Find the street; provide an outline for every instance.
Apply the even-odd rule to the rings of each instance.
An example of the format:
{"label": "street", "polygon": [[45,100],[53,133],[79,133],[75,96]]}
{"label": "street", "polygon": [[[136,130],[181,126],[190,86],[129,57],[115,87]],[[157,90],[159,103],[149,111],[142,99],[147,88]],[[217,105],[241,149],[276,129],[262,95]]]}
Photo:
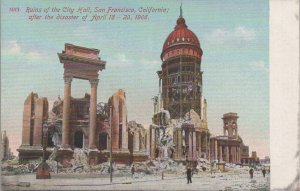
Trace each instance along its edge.
{"label": "street", "polygon": [[[208,172],[202,172],[193,176],[191,184],[187,184],[187,182],[185,174],[164,174],[164,180],[162,180],[161,174],[153,175],[149,175],[135,174],[133,178],[129,175],[124,177],[114,177],[112,185],[110,182],[109,175],[89,174],[51,174],[53,178],[46,180],[36,180],[34,174],[21,175],[15,176],[2,176],[2,190],[190,190],[213,191],[217,191],[224,190],[228,191],[233,190],[262,190],[270,190],[270,178],[268,173],[265,178],[262,175],[261,171],[255,171],[252,181],[249,176],[248,171],[242,169],[238,171],[231,171],[224,173],[216,173],[211,174]],[[30,183],[30,187],[24,187],[23,183]],[[19,182],[21,186],[17,186]]]}

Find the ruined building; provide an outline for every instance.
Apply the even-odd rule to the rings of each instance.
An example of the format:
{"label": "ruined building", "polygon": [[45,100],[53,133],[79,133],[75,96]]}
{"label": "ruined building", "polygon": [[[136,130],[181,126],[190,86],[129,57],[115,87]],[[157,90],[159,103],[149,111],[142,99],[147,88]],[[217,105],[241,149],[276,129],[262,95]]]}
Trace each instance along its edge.
{"label": "ruined building", "polygon": [[129,150],[132,155],[133,159],[133,161],[144,161],[148,159],[147,149],[148,131],[140,124],[136,123],[136,121],[129,121],[128,124],[128,129],[129,145]]}
{"label": "ruined building", "polygon": [[22,138],[22,143],[18,150],[19,152],[20,160],[24,159],[22,158],[33,159],[38,156],[42,156],[42,132],[43,122],[48,119],[48,102],[47,98],[43,97],[39,97],[37,93],[30,93],[26,99],[24,103],[23,119]]}
{"label": "ruined building", "polygon": [[245,145],[241,137],[238,133],[238,125],[237,121],[238,117],[237,113],[231,113],[231,112],[223,115],[223,135],[221,136],[211,137],[211,158],[212,160],[223,161],[227,163],[242,164],[246,164],[251,163],[253,162],[251,158],[250,156],[249,158],[249,146]]}
{"label": "ruined building", "polygon": [[[153,123],[150,128],[150,158],[165,157],[165,153],[169,153],[168,157],[178,161],[188,160],[193,161],[200,157],[209,158],[209,139],[210,135],[207,123],[206,113],[207,103],[205,99],[202,95],[202,78],[201,63],[203,52],[200,46],[200,43],[197,37],[187,26],[181,10],[174,29],[169,35],[164,42],[161,57],[162,63],[161,70],[157,72],[159,79],[159,96],[154,99],[156,109],[153,119]],[[168,111],[170,120],[164,124],[155,119],[165,118],[162,115]],[[169,145],[168,149],[163,149],[164,143],[168,142],[168,137],[171,137],[173,145]]]}
{"label": "ruined building", "polygon": [[[58,54],[60,61],[64,67],[64,79],[65,83],[64,94],[64,99],[58,98],[54,103],[52,109],[48,113],[48,103],[47,98],[39,97],[34,93],[29,94],[24,104],[22,145],[18,148],[20,161],[25,161],[42,157],[43,154],[42,147],[46,147],[46,155],[47,157],[56,151],[57,159],[62,162],[71,160],[73,156],[75,147],[85,150],[89,164],[97,164],[103,162],[108,161],[109,157],[110,148],[112,148],[113,158],[114,162],[129,163],[134,160],[134,152],[129,152],[129,146],[133,140],[129,139],[128,136],[126,98],[124,90],[118,90],[113,96],[109,98],[108,103],[97,103],[97,98],[98,72],[105,68],[105,62],[99,58],[99,50],[76,46],[71,44],[65,44],[65,50]],[[73,98],[71,95],[71,86],[73,77],[84,80],[89,80],[91,87],[91,93],[87,94],[82,98]],[[148,158],[144,154],[141,160],[145,160]],[[110,122],[112,129],[112,136],[110,132]],[[112,144],[110,144],[110,138],[112,138]]]}
{"label": "ruined building", "polygon": [[13,155],[9,146],[9,139],[7,135],[5,130],[3,131],[4,132],[0,131],[1,142],[0,161],[8,160],[13,159],[14,156]]}

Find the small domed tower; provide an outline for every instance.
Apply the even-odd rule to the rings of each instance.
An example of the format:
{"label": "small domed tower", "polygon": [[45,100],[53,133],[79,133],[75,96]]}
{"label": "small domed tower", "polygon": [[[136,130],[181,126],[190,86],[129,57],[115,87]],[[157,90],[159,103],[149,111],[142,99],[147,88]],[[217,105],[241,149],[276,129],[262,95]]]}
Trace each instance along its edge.
{"label": "small domed tower", "polygon": [[189,29],[182,15],[182,10],[180,7],[180,15],[177,21],[174,29],[165,40],[161,54],[162,66],[162,70],[157,72],[160,80],[161,97],[164,109],[169,111],[172,119],[182,117],[193,108],[201,117],[201,105],[202,83],[201,58],[203,53],[197,36]]}
{"label": "small domed tower", "polygon": [[237,137],[238,135],[238,129],[237,120],[239,117],[238,118],[237,113],[230,113],[232,112],[224,114],[222,120],[223,118],[223,126],[224,136],[233,137]]}

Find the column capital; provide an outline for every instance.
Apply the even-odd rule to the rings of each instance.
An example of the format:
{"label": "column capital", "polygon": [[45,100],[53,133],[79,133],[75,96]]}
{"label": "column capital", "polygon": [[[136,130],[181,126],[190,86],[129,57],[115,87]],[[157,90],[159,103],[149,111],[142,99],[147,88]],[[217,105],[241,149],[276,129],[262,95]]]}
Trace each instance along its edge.
{"label": "column capital", "polygon": [[73,77],[71,76],[64,76],[64,80],[65,84],[71,84]]}
{"label": "column capital", "polygon": [[91,85],[91,87],[97,87],[98,83],[99,83],[99,79],[93,79],[89,80],[89,81]]}

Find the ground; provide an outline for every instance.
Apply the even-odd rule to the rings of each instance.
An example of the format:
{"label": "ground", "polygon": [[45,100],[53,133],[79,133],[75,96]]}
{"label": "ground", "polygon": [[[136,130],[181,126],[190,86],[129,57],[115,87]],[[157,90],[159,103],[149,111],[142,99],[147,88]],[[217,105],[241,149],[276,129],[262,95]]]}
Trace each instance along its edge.
{"label": "ground", "polygon": [[[59,190],[183,190],[218,191],[229,191],[234,190],[238,191],[257,190],[263,191],[266,190],[270,190],[270,176],[268,173],[264,179],[261,171],[255,171],[253,179],[251,181],[247,169],[236,169],[223,173],[219,172],[215,173],[205,172],[200,172],[192,177],[192,184],[187,184],[187,182],[185,174],[170,174],[164,173],[164,177],[163,181],[161,173],[154,175],[135,174],[132,178],[130,174],[126,175],[115,175],[111,184],[109,174],[89,173],[88,174],[82,173],[71,174],[61,173],[57,174],[53,173],[51,174],[52,178],[47,180],[38,180],[35,178],[35,174],[15,175],[9,176],[2,176],[2,190],[52,190],[50,191]],[[30,183],[30,187],[26,187],[21,183]]]}

